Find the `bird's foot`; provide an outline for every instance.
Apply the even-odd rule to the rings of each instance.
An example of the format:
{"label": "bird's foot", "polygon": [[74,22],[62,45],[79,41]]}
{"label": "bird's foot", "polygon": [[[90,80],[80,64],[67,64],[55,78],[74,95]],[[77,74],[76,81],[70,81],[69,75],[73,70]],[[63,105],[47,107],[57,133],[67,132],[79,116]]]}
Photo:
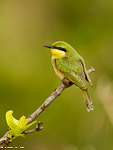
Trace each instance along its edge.
{"label": "bird's foot", "polygon": [[74,84],[67,79],[65,77],[62,81],[65,86],[66,84],[66,87],[68,87]]}

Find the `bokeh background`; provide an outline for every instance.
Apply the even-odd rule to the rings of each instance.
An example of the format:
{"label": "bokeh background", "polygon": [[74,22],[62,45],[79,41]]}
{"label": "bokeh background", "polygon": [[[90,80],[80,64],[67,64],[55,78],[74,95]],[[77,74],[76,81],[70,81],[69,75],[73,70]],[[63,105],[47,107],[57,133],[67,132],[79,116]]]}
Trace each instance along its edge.
{"label": "bokeh background", "polygon": [[96,70],[96,72],[90,75],[93,85],[92,89],[88,84],[89,92],[94,102],[95,110],[89,114],[86,110],[82,95],[79,89],[73,86],[65,90],[60,97],[59,97],[39,116],[37,120],[43,122],[44,129],[42,131],[26,135],[25,138],[19,137],[8,146],[18,146],[16,147],[24,146],[24,149],[29,150],[74,150],[113,150],[113,0],[85,0],[87,1],[79,0],[72,0],[68,1],[64,0],[15,0],[17,1],[12,0],[8,1],[2,0],[0,2],[0,136],[2,137],[8,128],[5,119],[5,114],[9,109],[14,111],[13,115],[18,119],[23,115],[27,116],[37,109],[58,85],[61,83],[59,78],[55,74],[51,64],[51,54],[49,50],[43,47],[43,45],[51,44],[56,41],[61,40],[65,41],[71,44],[79,53],[85,59],[87,67],[93,66]]}

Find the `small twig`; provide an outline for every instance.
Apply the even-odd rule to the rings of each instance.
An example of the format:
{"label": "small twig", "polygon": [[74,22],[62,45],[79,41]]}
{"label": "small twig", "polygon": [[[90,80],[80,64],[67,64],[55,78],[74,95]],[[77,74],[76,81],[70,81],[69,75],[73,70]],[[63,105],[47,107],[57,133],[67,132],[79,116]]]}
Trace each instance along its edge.
{"label": "small twig", "polygon": [[[59,87],[55,89],[52,93],[44,102],[37,110],[30,115],[28,116],[27,120],[27,124],[28,124],[34,121],[47,107],[61,94],[64,89],[72,85],[73,84],[68,85],[68,86],[62,82]],[[0,147],[3,147],[9,144],[10,143],[10,139],[8,137],[9,132],[7,131],[1,139],[0,137]],[[39,121],[38,126],[37,125],[34,129],[30,130],[24,131],[24,134],[26,134],[41,130],[44,128],[39,126],[41,125]],[[87,72],[88,74],[95,71],[95,70],[92,66]]]}
{"label": "small twig", "polygon": [[92,72],[95,72],[95,69],[91,66],[87,71],[88,74]]}
{"label": "small twig", "polygon": [[42,127],[40,127],[43,123],[39,121],[35,127],[34,129],[24,131],[23,134],[28,134],[33,132],[40,131],[44,128]]}

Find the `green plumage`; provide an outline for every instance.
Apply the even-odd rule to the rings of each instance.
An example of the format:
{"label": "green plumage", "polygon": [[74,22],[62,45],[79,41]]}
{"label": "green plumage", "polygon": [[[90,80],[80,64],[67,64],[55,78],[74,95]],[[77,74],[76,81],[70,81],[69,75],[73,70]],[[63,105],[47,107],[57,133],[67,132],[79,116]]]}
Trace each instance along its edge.
{"label": "green plumage", "polygon": [[72,46],[67,43],[63,41],[59,41],[54,43],[53,42],[52,46],[47,46],[45,47],[51,48],[52,56],[52,61],[54,69],[56,73],[61,79],[62,80],[66,79],[68,80],[80,88],[82,92],[83,96],[84,97],[87,108],[88,111],[93,110],[93,107],[92,102],[90,98],[88,93],[88,89],[87,89],[85,80],[88,81],[91,86],[92,86],[92,84],[86,69],[85,63],[84,59],[80,56]]}
{"label": "green plumage", "polygon": [[76,85],[82,89],[86,89],[86,86],[84,81],[85,79],[85,74],[83,72],[83,68],[80,61],[75,61],[74,59],[70,58],[63,58],[61,59],[56,59],[56,64],[58,68],[65,76],[67,78]]}
{"label": "green plumage", "polygon": [[62,46],[62,47],[66,48],[67,51],[65,57],[59,58],[56,57],[56,59],[53,55],[53,58],[51,58],[56,60],[56,64],[58,68],[66,77],[67,78],[70,80],[76,85],[80,88],[84,90],[86,89],[86,85],[85,80],[87,80],[90,84],[91,86],[92,84],[88,74],[87,73],[85,65],[85,61],[84,60],[75,50],[75,49],[65,42],[61,41],[59,42],[55,42],[53,45],[53,46],[58,47]]}

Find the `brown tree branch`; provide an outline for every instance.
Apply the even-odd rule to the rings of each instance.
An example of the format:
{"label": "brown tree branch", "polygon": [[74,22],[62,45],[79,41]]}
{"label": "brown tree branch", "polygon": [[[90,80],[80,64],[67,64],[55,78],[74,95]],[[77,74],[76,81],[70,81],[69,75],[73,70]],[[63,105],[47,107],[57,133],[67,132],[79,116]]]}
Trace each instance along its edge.
{"label": "brown tree branch", "polygon": [[27,124],[29,124],[30,123],[38,117],[51,103],[58,97],[67,86],[65,84],[61,83],[59,87],[58,85],[58,89],[57,87],[53,92],[45,101],[37,110],[30,115],[28,116],[27,121],[28,119]]}
{"label": "brown tree branch", "polygon": [[[47,107],[61,94],[64,89],[69,87],[70,86],[72,85],[67,85],[62,82],[52,93],[44,102],[37,110],[30,115],[28,116],[27,120],[27,124],[28,124],[34,121]],[[1,139],[0,137],[0,148],[5,146],[9,144],[10,143],[10,139],[8,137],[9,132],[7,131]],[[44,128],[39,126],[42,124],[40,123],[39,121],[38,124],[34,129],[25,131],[22,133],[26,134],[31,133],[36,131],[40,131],[40,130]],[[86,72],[89,73],[93,72],[96,70],[92,67]]]}

